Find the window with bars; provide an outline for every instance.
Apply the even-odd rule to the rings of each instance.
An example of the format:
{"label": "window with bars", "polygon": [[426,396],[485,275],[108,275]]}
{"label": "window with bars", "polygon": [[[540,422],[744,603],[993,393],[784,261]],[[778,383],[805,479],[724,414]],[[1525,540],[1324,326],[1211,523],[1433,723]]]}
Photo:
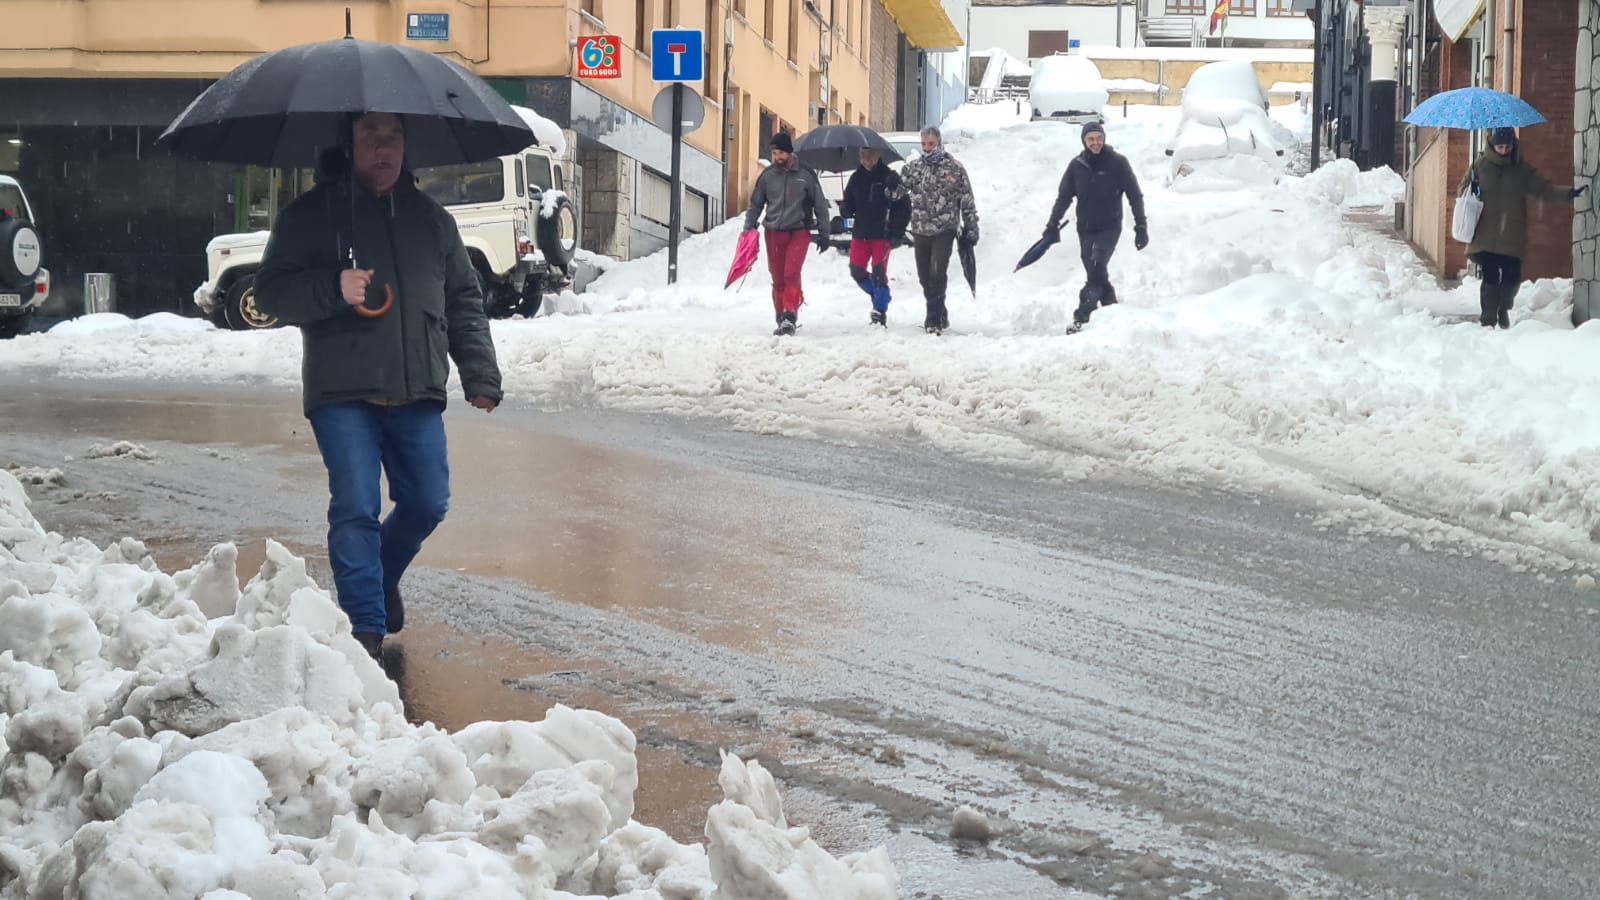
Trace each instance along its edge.
{"label": "window with bars", "polygon": [[637,213],[644,218],[664,226],[670,224],[671,195],[671,182],[667,177],[642,166],[638,169],[640,174],[637,196]]}

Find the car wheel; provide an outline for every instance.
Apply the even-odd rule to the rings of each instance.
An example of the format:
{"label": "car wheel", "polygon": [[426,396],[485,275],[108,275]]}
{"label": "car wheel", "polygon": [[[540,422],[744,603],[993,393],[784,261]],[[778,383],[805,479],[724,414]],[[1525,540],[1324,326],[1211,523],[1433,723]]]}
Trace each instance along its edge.
{"label": "car wheel", "polygon": [[526,318],[532,318],[538,315],[542,308],[544,300],[544,287],[542,278],[536,275],[529,277],[516,312]]}
{"label": "car wheel", "polygon": [[538,215],[535,235],[538,246],[548,264],[570,274],[570,267],[577,250],[578,238],[576,210],[565,196],[557,200],[553,215],[549,217]]}
{"label": "car wheel", "polygon": [[251,274],[241,277],[231,285],[226,294],[223,310],[226,323],[232,330],[259,330],[277,327],[279,322],[276,318],[262,313],[256,306],[254,285],[255,275]]}

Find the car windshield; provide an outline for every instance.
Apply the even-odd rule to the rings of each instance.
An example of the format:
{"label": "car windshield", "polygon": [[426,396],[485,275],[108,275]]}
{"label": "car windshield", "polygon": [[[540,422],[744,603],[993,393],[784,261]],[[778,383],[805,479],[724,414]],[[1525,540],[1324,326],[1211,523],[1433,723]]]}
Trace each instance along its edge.
{"label": "car windshield", "polygon": [[919,141],[897,141],[891,142],[891,146],[898,152],[904,161],[908,162],[915,159],[921,155],[921,146]]}
{"label": "car windshield", "polygon": [[24,201],[20,188],[9,184],[0,184],[0,209],[10,209],[23,217],[31,219],[31,214]]}
{"label": "car windshield", "polygon": [[483,162],[432,167],[418,170],[416,176],[419,189],[443,205],[455,205],[499,202],[504,198],[506,190],[502,162],[498,159]]}

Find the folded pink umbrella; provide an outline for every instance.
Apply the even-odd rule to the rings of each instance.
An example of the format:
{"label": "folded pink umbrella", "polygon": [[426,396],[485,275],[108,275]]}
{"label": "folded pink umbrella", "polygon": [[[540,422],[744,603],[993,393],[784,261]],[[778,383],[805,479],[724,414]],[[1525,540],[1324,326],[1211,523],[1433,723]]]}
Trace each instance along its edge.
{"label": "folded pink umbrella", "polygon": [[742,233],[739,237],[732,263],[724,287],[730,286],[737,280],[745,276],[752,268],[759,255],[759,234],[757,229],[750,229]]}

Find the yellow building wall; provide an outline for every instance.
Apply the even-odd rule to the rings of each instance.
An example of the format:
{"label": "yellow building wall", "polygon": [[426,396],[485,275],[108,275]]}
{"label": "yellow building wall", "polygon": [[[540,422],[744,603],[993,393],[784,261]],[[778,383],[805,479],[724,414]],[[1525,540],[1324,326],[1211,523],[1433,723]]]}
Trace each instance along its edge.
{"label": "yellow building wall", "polygon": [[[446,55],[485,78],[571,76],[577,37],[613,33],[625,43],[621,79],[583,82],[601,94],[648,118],[659,85],[649,79],[648,32],[657,27],[705,29],[711,53],[709,83],[693,86],[707,95],[707,119],[685,142],[715,158],[722,158],[723,25],[732,21],[736,149],[730,153],[730,185],[744,184],[742,191],[729,191],[730,207],[742,208],[760,139],[749,139],[763,107],[802,133],[809,127],[814,72],[820,71],[819,24],[805,11],[804,0],[771,0],[771,42],[765,38],[768,0],[645,0],[642,23],[637,0],[400,0],[394,2],[299,0],[0,0],[0,77],[217,78],[259,53],[297,44],[343,37],[347,4],[355,37],[401,43]],[[866,0],[821,4],[821,14],[849,15],[850,47],[835,39],[828,71],[836,122],[847,104],[857,120],[868,106]],[[449,13],[450,40],[405,42],[406,17],[411,12]]]}
{"label": "yellow building wall", "polygon": [[[1089,55],[1105,79],[1140,79],[1167,88],[1161,103],[1176,105],[1181,101],[1181,93],[1193,72],[1208,61],[1203,60],[1101,59]],[[1263,89],[1268,91],[1275,83],[1310,83],[1312,76],[1312,63],[1254,61],[1253,65]],[[1110,103],[1118,106],[1125,98],[1130,103],[1150,104],[1158,102],[1153,92],[1113,92]],[[1296,102],[1292,94],[1268,94],[1272,106]]]}

